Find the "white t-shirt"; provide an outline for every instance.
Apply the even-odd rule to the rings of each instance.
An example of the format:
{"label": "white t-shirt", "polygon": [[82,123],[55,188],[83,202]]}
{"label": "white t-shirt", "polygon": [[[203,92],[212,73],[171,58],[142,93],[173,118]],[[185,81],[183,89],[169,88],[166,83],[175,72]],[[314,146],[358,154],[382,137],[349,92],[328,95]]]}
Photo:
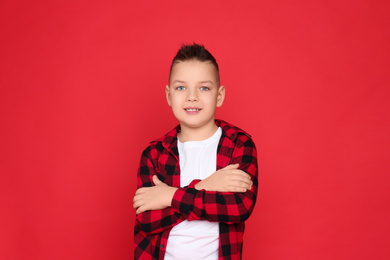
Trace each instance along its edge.
{"label": "white t-shirt", "polygon": [[[210,222],[206,220],[201,220],[189,221],[185,220],[172,228],[168,240],[165,257],[166,260],[190,260],[194,259],[211,260],[218,260],[219,233],[219,222]],[[217,131],[208,139],[200,141],[190,141],[182,143],[178,140],[178,144],[180,168],[180,183],[181,187],[187,186],[195,179],[205,179],[216,171],[216,166],[217,148],[222,132],[220,126]]]}

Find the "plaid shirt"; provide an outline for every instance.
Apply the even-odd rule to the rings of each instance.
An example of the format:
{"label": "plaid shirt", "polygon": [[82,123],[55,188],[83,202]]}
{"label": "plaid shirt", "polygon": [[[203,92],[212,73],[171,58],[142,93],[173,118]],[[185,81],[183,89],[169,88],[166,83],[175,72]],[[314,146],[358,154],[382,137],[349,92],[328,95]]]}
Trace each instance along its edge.
{"label": "plaid shirt", "polygon": [[152,176],[157,175],[160,180],[173,187],[179,187],[173,198],[171,207],[160,210],[147,211],[137,215],[134,231],[134,238],[135,248],[134,255],[135,259],[164,259],[166,247],[171,228],[185,220],[205,220],[219,222],[219,260],[226,259],[242,259],[242,253],[243,235],[245,226],[244,221],[248,219],[255,205],[258,186],[257,152],[254,144],[249,135],[239,128],[220,120],[216,120],[216,124],[222,128],[222,133],[217,150],[217,170],[225,167],[230,164],[240,163],[239,168],[251,175],[253,183],[252,189],[244,193],[220,192],[197,190],[193,187],[201,180],[193,180],[188,187],[180,188],[180,172],[179,157],[177,145],[177,133],[181,130],[179,125],[163,137],[154,141],[143,151],[137,177],[137,188],[153,186]]}

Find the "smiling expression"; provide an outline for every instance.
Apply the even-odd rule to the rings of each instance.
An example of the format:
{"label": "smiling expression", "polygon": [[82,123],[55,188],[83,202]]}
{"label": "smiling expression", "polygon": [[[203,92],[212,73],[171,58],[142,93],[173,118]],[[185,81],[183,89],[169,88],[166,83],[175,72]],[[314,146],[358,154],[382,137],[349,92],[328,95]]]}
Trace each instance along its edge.
{"label": "smiling expression", "polygon": [[212,63],[208,62],[203,62],[196,60],[186,60],[188,61],[178,62],[173,66],[170,79],[170,84],[166,86],[166,95],[168,103],[171,107],[175,116],[179,121],[183,131],[183,128],[199,129],[208,127],[212,128],[215,127],[215,110],[222,105],[224,99],[225,91],[224,87],[219,85],[216,69]]}

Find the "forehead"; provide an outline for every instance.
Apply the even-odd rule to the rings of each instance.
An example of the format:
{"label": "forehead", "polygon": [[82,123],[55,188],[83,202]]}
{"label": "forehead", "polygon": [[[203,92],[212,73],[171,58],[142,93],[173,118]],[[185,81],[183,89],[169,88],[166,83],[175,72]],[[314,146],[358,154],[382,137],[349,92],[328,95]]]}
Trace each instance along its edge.
{"label": "forehead", "polygon": [[187,60],[185,61],[180,61],[176,63],[172,66],[170,77],[170,82],[177,80],[184,81],[189,81],[193,82],[198,81],[211,81],[218,84],[218,74],[217,70],[213,64],[209,61],[204,62],[196,60]]}

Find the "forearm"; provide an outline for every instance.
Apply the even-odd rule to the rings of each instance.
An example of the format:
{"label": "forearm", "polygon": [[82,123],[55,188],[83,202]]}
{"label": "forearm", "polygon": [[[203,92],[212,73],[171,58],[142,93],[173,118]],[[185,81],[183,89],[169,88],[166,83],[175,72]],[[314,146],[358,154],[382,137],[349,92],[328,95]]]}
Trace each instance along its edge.
{"label": "forearm", "polygon": [[[153,208],[145,209],[153,211],[145,211],[137,216],[138,223],[145,232],[158,233],[173,227],[185,219],[192,220],[204,220],[229,223],[238,223],[247,220],[252,212],[256,201],[258,185],[257,174],[258,176],[256,149],[252,141],[244,136],[238,145],[237,143],[231,158],[226,164],[235,164],[239,165],[239,170],[245,172],[249,177],[252,186],[246,188],[244,192],[231,192],[206,190],[200,183],[200,180],[194,180],[188,187],[182,188],[177,188],[170,200],[171,207],[153,210]],[[153,183],[151,180],[153,174],[153,166],[149,159],[147,166],[141,168],[142,174],[138,174],[139,180],[138,184],[151,186]]]}
{"label": "forearm", "polygon": [[176,212],[170,207],[160,210],[146,211],[136,216],[137,224],[144,233],[149,234],[156,234],[164,231],[170,229],[181,222],[185,219],[180,213]]}
{"label": "forearm", "polygon": [[136,214],[139,214],[149,210],[159,210],[171,207],[172,198],[177,189],[178,188],[168,186],[168,185],[160,181],[157,176],[153,176],[153,182],[155,186],[151,187],[142,187],[137,190],[133,200],[133,206],[136,210]]}
{"label": "forearm", "polygon": [[172,203],[172,207],[175,212],[180,212],[187,220],[198,220],[202,219],[214,222],[239,223],[247,220],[252,212],[256,201],[256,198],[253,193],[249,191],[245,193],[214,192],[202,190],[199,191],[195,189],[180,189],[176,192]]}
{"label": "forearm", "polygon": [[[158,172],[155,166],[156,164],[151,160],[152,156],[150,156],[150,149],[148,148],[143,152],[137,175],[137,188],[138,188],[133,200],[133,206],[136,210],[136,224],[140,230],[148,234],[156,234],[171,228],[181,222],[184,218],[181,214],[173,211],[171,207],[170,208],[173,195],[177,188],[169,187],[174,189],[169,198],[167,199],[161,204],[159,209],[150,208],[150,202],[154,203],[153,194],[149,194],[150,199],[144,197],[149,193],[145,191],[152,191],[158,186],[154,182],[153,176],[157,176]],[[155,192],[160,200],[162,198],[159,193],[159,191]]]}
{"label": "forearm", "polygon": [[202,181],[198,180],[194,180],[189,186],[188,188],[181,188],[177,190],[173,198],[172,207],[176,212],[180,212],[183,216],[189,220],[205,219],[210,221],[214,221],[230,223],[237,223],[247,220],[252,212],[257,198],[258,180],[257,160],[256,159],[249,163],[242,163],[240,166],[240,170],[244,171],[251,177],[252,187],[244,192],[224,192],[202,189]]}

